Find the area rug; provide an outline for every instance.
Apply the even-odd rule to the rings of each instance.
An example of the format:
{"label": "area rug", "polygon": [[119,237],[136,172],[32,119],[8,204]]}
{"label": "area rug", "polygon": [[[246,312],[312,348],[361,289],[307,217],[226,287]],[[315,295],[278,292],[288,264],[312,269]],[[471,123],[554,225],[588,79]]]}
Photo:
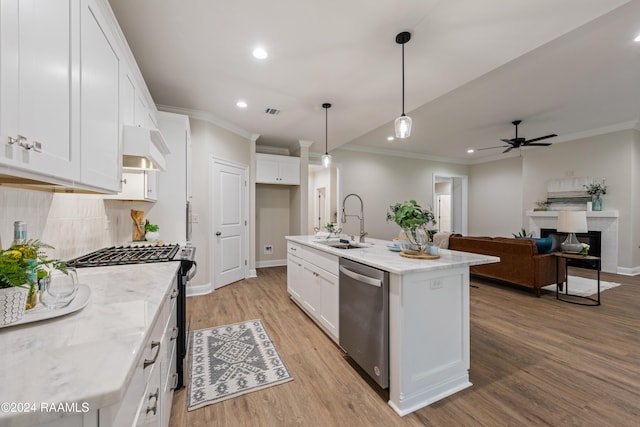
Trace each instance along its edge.
{"label": "area rug", "polygon": [[191,377],[188,390],[187,410],[189,411],[245,394],[289,381],[293,378],[268,335],[261,320],[253,320],[207,329],[197,330],[192,333],[191,370]]}
{"label": "area rug", "polygon": [[[570,294],[582,296],[590,296],[597,293],[597,280],[574,276],[569,275],[568,282],[568,289]],[[600,292],[609,289],[620,285],[617,283],[608,282],[600,280]],[[556,284],[552,284],[541,288],[543,289],[555,293],[556,289]],[[564,287],[562,291],[564,293]]]}

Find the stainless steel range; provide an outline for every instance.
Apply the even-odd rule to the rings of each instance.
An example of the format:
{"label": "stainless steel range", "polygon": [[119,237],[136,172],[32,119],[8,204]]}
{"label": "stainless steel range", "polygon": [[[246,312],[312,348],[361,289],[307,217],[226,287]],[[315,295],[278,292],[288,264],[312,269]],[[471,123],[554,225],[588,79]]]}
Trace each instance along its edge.
{"label": "stainless steel range", "polygon": [[186,301],[186,288],[188,283],[197,271],[197,265],[195,261],[195,247],[182,247],[175,245],[143,245],[117,246],[104,248],[68,261],[68,265],[78,268],[134,264],[176,261],[180,261],[180,267],[177,273],[178,292],[177,307],[177,325],[178,329],[177,354],[177,371],[178,379],[176,389],[184,387],[184,366],[186,358],[187,344]]}

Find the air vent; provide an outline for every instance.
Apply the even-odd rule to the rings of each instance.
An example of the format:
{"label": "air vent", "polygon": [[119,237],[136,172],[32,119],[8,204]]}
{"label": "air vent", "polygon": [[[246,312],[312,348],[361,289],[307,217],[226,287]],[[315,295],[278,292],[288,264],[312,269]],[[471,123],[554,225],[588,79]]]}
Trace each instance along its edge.
{"label": "air vent", "polygon": [[276,115],[280,113],[280,110],[273,108],[266,108],[265,111],[266,114],[272,115]]}

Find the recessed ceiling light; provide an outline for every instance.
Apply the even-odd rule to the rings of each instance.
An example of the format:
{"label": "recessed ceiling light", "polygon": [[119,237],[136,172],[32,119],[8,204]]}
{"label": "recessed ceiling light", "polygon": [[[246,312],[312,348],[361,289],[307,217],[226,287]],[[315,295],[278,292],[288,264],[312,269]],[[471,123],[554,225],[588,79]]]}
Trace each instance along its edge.
{"label": "recessed ceiling light", "polygon": [[236,103],[237,107],[242,108],[247,108],[248,104],[244,101],[241,100]]}
{"label": "recessed ceiling light", "polygon": [[387,141],[393,141],[395,138],[392,136],[388,136],[387,139]]}
{"label": "recessed ceiling light", "polygon": [[635,37],[634,40],[636,42],[640,42],[640,35],[639,35]]}
{"label": "recessed ceiling light", "polygon": [[260,59],[265,59],[268,57],[268,53],[267,52],[264,48],[260,47],[258,47],[254,49],[252,53],[255,58]]}
{"label": "recessed ceiling light", "polygon": [[473,149],[469,149],[468,148],[467,153],[473,153],[476,151]]}

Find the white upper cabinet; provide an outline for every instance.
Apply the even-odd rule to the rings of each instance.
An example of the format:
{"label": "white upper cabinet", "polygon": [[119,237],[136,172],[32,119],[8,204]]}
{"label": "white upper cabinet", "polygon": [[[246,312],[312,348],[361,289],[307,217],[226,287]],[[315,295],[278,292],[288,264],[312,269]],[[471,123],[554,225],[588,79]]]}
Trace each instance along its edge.
{"label": "white upper cabinet", "polygon": [[155,202],[158,197],[158,172],[151,170],[146,171],[142,170],[125,170],[122,174],[122,189],[118,194],[105,196],[103,197],[109,199],[135,201],[142,201]]}
{"label": "white upper cabinet", "polygon": [[81,180],[83,184],[113,191],[120,190],[121,163],[119,102],[120,60],[105,19],[96,3],[90,0],[83,0],[81,12],[81,97]]}
{"label": "white upper cabinet", "polygon": [[1,0],[1,13],[0,86],[2,102],[0,109],[0,131],[2,147],[0,158],[0,163],[11,167],[65,180],[77,180],[79,176],[79,163],[75,159],[79,144],[72,122],[73,108],[72,100],[77,94],[77,87],[73,83],[78,71],[79,55],[73,47],[78,35],[78,29],[74,25],[78,9],[78,0]]}
{"label": "white upper cabinet", "polygon": [[300,185],[300,159],[297,157],[275,155],[260,153],[256,153],[256,183],[280,184],[285,185]]}
{"label": "white upper cabinet", "polygon": [[123,124],[157,128],[156,109],[115,18],[106,0],[0,0],[0,174],[101,192],[119,192],[121,187],[123,144]]}

